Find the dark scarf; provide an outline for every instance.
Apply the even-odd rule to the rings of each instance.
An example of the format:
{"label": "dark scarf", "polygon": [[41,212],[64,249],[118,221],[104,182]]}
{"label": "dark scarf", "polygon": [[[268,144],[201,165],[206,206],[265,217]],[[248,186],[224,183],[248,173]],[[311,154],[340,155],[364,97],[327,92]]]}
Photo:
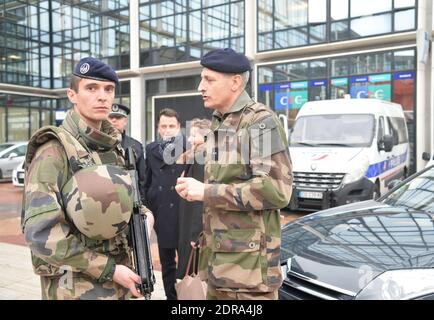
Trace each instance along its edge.
{"label": "dark scarf", "polygon": [[166,160],[167,159],[171,159],[167,164],[171,164],[175,163],[179,156],[185,152],[186,148],[186,140],[183,134],[179,132],[179,134],[166,140],[160,139],[157,140],[159,147],[159,152],[162,158]]}

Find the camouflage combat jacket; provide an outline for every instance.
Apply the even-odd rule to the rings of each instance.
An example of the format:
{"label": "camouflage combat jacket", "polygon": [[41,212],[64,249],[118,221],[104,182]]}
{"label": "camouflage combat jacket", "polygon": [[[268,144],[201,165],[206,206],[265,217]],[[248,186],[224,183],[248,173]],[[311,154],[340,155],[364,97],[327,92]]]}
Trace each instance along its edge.
{"label": "camouflage combat jacket", "polygon": [[205,167],[204,228],[201,245],[200,266],[201,278],[210,282],[217,290],[247,292],[270,292],[276,290],[282,283],[280,264],[280,244],[281,240],[280,209],[288,204],[292,190],[292,167],[285,134],[276,114],[267,107],[252,100],[247,93],[243,92],[228,112],[223,115],[216,111],[213,115],[212,132],[207,138],[207,150]]}
{"label": "camouflage combat jacket", "polygon": [[[93,240],[80,233],[66,215],[62,201],[61,190],[72,175],[69,162],[64,148],[57,139],[51,139],[43,143],[31,138],[26,157],[26,165],[25,186],[23,202],[24,215],[22,225],[26,241],[31,250],[33,267],[36,274],[43,276],[58,276],[69,270],[92,281],[104,282],[107,275],[115,264],[130,265],[130,252],[127,239],[128,233],[128,227],[114,238],[107,240]],[[124,165],[122,148],[120,147],[121,135],[108,121],[103,121],[101,131],[91,128],[81,119],[77,113],[71,110],[67,114],[62,126],[66,130],[87,150],[93,159],[104,164]],[[95,182],[89,181],[90,185]]]}

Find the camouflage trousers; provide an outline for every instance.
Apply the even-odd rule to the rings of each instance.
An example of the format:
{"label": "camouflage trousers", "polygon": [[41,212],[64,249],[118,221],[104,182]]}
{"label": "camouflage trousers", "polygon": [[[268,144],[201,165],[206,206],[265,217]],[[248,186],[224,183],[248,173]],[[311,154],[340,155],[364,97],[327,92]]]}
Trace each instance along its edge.
{"label": "camouflage trousers", "polygon": [[82,274],[77,273],[73,273],[72,277],[66,279],[63,277],[51,277],[41,276],[41,281],[42,299],[45,300],[125,300],[131,297],[129,290],[111,281],[107,282],[99,283]]}
{"label": "camouflage trousers", "polygon": [[208,282],[207,289],[207,295],[206,299],[209,300],[278,300],[278,290],[270,292],[246,292],[226,291],[218,290]]}

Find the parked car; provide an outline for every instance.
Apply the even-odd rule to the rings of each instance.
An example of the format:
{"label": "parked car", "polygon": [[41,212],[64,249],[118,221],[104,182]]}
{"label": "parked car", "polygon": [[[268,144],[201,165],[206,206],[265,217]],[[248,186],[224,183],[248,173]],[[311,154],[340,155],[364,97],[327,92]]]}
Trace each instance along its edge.
{"label": "parked car", "polygon": [[14,145],[16,143],[10,142],[6,143],[4,143],[0,144],[0,152]]}
{"label": "parked car", "polygon": [[15,168],[23,161],[26,153],[27,147],[27,142],[17,142],[11,146],[1,151],[0,152],[0,179],[6,179],[10,180],[12,177],[12,173]]}
{"label": "parked car", "polygon": [[19,187],[23,187],[24,185],[24,178],[25,174],[24,165],[24,161],[23,161],[13,170],[12,177],[12,182],[14,186]]}
{"label": "parked car", "polygon": [[282,230],[281,264],[284,277],[284,282],[279,291],[279,299],[326,299],[330,300],[373,299],[411,299],[434,300],[434,165],[413,175],[397,185],[389,192],[377,200],[370,200],[321,211],[288,223]]}

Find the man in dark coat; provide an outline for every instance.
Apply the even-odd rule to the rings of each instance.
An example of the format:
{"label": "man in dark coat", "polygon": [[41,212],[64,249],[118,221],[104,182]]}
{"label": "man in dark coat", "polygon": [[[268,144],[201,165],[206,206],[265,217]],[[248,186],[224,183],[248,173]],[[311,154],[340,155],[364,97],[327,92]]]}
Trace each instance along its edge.
{"label": "man in dark coat", "polygon": [[179,117],[175,110],[166,108],[160,112],[158,122],[158,131],[160,138],[146,146],[146,181],[145,185],[146,195],[146,205],[153,213],[155,217],[155,223],[154,230],[156,231],[159,251],[160,260],[162,267],[162,276],[166,296],[168,300],[174,300],[177,298],[175,289],[176,277],[176,253],[178,241],[178,214],[180,197],[175,190],[176,181],[184,169],[184,165],[176,164],[176,160],[185,150],[185,139],[180,130],[181,126]]}
{"label": "man in dark coat", "polygon": [[128,123],[128,116],[130,113],[130,108],[124,105],[120,104],[113,104],[111,111],[109,114],[109,120],[115,128],[116,127],[122,134],[122,139],[121,144],[124,150],[129,147],[133,147],[135,153],[136,159],[136,165],[138,176],[138,180],[140,192],[142,203],[145,203],[145,176],[146,172],[145,163],[144,153],[142,144],[138,141],[129,136],[125,132],[125,128]]}

